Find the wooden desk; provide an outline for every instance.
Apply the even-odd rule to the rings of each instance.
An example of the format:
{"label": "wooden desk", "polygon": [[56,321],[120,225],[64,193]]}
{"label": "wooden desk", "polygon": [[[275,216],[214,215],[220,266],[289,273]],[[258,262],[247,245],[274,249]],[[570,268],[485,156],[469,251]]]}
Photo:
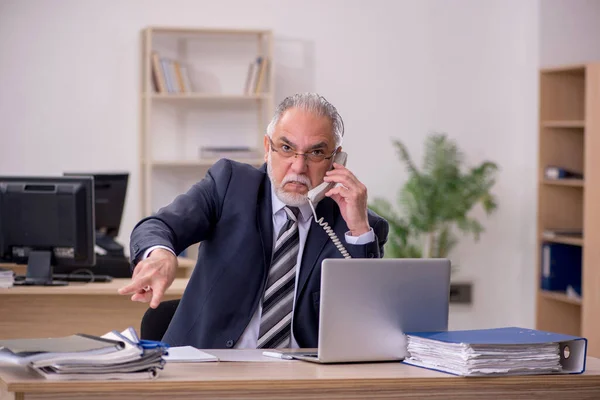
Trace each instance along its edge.
{"label": "wooden desk", "polygon": [[[188,258],[178,257],[178,267],[176,274],[176,278],[189,278],[196,264],[196,260]],[[16,275],[25,275],[27,266],[22,264],[0,263],[0,268],[8,268],[13,270]],[[93,267],[90,267],[90,271],[94,272],[93,271]]]}
{"label": "wooden desk", "polygon": [[[101,335],[115,329],[122,330],[130,326],[140,332],[141,318],[148,307],[147,303],[131,302],[130,297],[117,294],[118,289],[131,281],[127,279],[116,279],[108,283],[79,283],[71,282],[68,286],[58,287],[18,286],[7,289],[0,289],[0,338],[5,339],[15,338],[64,336],[75,333],[84,333]],[[166,300],[181,298],[189,279],[178,278],[167,291],[164,298]]]}
{"label": "wooden desk", "polygon": [[586,373],[579,375],[560,375],[478,378],[463,378],[397,363],[321,365],[298,361],[256,362],[215,362],[192,364],[169,364],[155,381],[91,381],[49,382],[31,372],[16,368],[0,367],[0,398],[21,399],[75,399],[98,400],[139,398],[150,399],[232,399],[262,399],[281,398],[292,399],[403,398],[456,399],[502,398],[513,399],[600,399],[600,360],[589,358]]}

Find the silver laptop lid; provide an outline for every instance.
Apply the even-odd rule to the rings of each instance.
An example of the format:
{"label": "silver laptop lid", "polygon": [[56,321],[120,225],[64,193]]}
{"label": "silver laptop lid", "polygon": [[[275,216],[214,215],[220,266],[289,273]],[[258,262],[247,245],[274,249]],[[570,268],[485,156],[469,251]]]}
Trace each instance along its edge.
{"label": "silver laptop lid", "polygon": [[403,332],[412,331],[447,331],[448,321],[450,277],[450,261],[446,259],[325,259],[322,264],[319,340],[318,358],[322,362],[341,362],[378,361],[402,359],[407,355]]}

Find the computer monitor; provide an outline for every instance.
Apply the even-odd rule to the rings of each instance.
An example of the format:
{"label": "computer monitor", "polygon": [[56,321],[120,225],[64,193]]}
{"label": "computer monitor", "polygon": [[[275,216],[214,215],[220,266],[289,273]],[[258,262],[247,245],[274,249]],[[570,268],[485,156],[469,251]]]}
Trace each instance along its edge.
{"label": "computer monitor", "polygon": [[94,180],[95,216],[96,230],[107,236],[114,238],[118,236],[123,213],[128,183],[129,173],[90,173],[74,172],[72,173],[64,173],[64,176],[92,176]]}
{"label": "computer monitor", "polygon": [[14,176],[12,177],[0,177],[0,261],[27,264],[27,273],[24,281],[17,281],[16,284],[37,285],[63,285],[67,282],[52,281],[52,266],[68,265],[91,266],[95,265],[95,254],[94,250],[95,234],[93,177],[36,177]]}
{"label": "computer monitor", "polygon": [[[128,183],[129,173],[93,173],[73,172],[71,173],[64,173],[65,176],[93,176],[94,180],[95,211],[96,231],[96,241],[97,251],[101,252],[100,254],[108,257],[125,258],[123,246],[115,240],[119,232],[125,201]],[[125,267],[129,268],[127,262]]]}

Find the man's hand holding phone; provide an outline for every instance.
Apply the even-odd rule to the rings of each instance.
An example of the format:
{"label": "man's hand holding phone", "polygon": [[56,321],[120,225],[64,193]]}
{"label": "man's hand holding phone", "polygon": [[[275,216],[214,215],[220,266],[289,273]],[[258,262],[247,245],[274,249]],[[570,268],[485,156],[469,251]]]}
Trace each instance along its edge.
{"label": "man's hand holding phone", "polygon": [[121,295],[131,295],[131,301],[150,302],[150,308],[157,308],[161,301],[167,288],[172,284],[175,278],[177,266],[177,257],[169,251],[164,249],[159,248],[152,251],[148,257],[137,264],[133,272],[132,278],[132,282],[118,291]]}
{"label": "man's hand holding phone", "polygon": [[356,176],[344,166],[334,162],[332,170],[327,171],[323,181],[327,182],[339,184],[328,191],[325,195],[332,198],[338,204],[341,214],[349,228],[352,236],[359,236],[369,231],[370,227],[368,222],[367,203],[367,189],[365,185],[360,182]]}

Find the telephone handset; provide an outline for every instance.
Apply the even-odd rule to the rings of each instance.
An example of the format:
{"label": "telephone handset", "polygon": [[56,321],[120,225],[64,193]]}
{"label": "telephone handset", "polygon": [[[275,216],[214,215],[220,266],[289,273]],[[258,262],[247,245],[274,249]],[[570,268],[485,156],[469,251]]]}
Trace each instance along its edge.
{"label": "telephone handset", "polygon": [[[311,190],[307,194],[308,202],[312,210],[316,222],[322,227],[332,240],[334,244],[345,258],[351,258],[351,257],[333,230],[323,218],[317,219],[316,211],[315,210],[316,204],[322,200],[327,192],[336,185],[336,183],[330,182],[324,182]],[[333,162],[340,164],[345,166],[347,161],[347,153],[343,152],[338,152],[334,158]]]}
{"label": "telephone handset", "polygon": [[[308,192],[307,196],[310,202],[315,205],[319,202],[325,197],[325,193],[335,186],[335,183],[328,182],[324,182],[319,185]],[[340,152],[335,155],[333,162],[345,166],[347,161],[347,153],[344,152]]]}

